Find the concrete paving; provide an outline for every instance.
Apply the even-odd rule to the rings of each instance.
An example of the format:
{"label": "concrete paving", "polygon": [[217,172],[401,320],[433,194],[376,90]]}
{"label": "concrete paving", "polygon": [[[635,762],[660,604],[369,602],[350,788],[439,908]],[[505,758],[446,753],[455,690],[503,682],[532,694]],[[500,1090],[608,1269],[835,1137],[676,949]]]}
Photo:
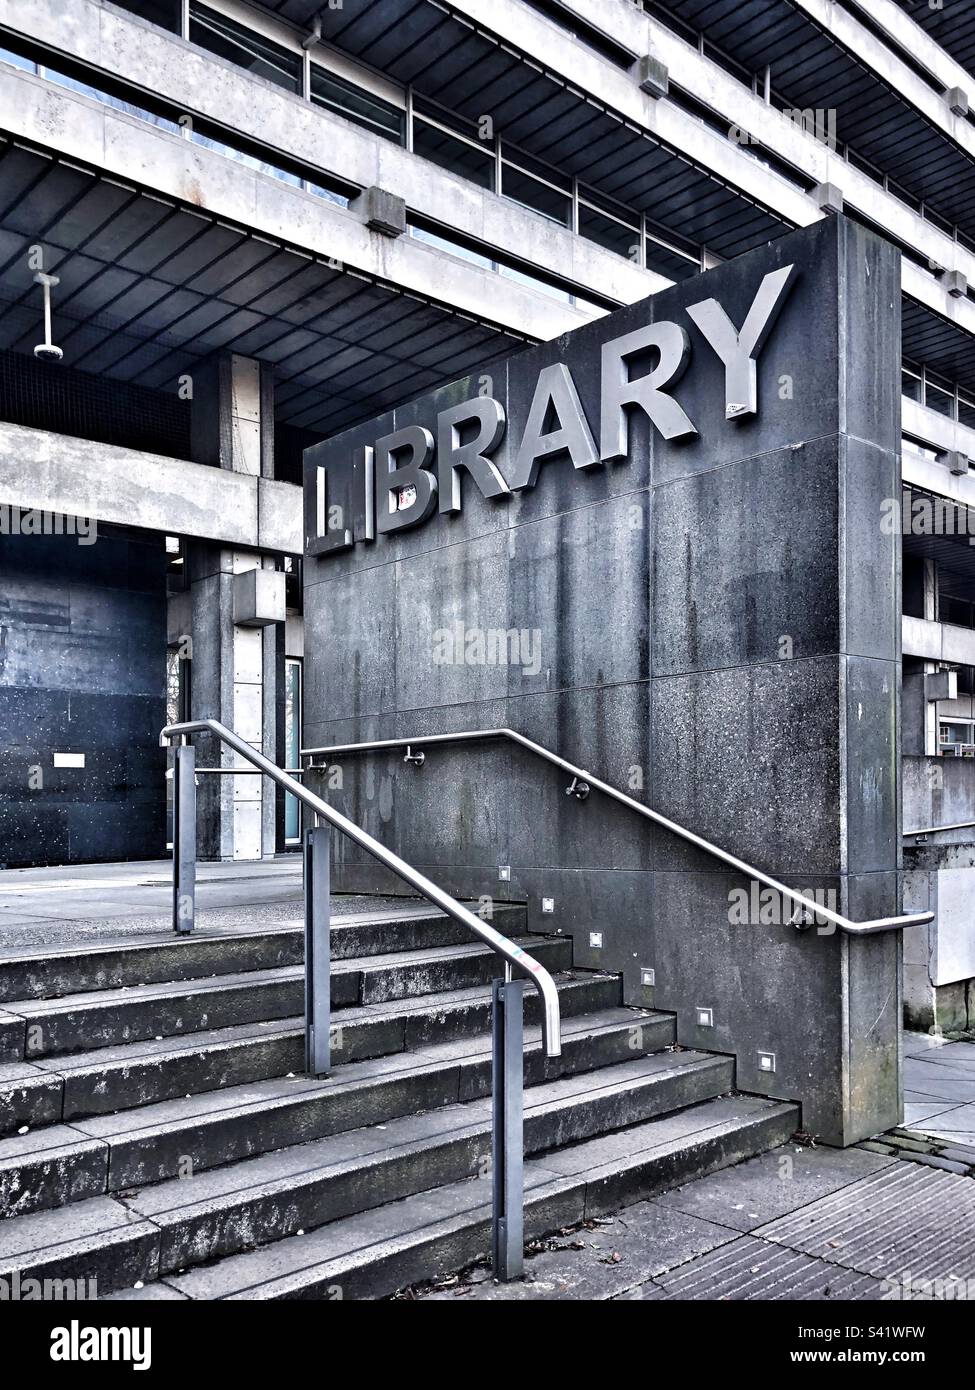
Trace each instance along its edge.
{"label": "concrete paving", "polygon": [[953,1144],[975,1147],[975,1042],[946,1040],[922,1034],[905,1034],[905,1112],[904,1127]]}
{"label": "concrete paving", "polygon": [[[0,952],[64,945],[100,944],[115,938],[150,935],[170,931],[171,860],[162,860],[0,871]],[[295,924],[302,918],[301,856],[294,854],[260,862],[199,863],[197,873],[197,923],[201,930]],[[332,916],[379,911],[393,903],[406,904],[416,900],[332,895]]]}
{"label": "concrete paving", "polygon": [[624,1209],[612,1218],[594,1221],[537,1244],[526,1262],[526,1279],[501,1287],[484,1264],[440,1284],[409,1291],[412,1298],[515,1301],[632,1299],[720,1301],[912,1301],[975,1300],[975,1045],[908,1033],[904,1045],[907,1088],[904,1125],[875,1141],[844,1150],[790,1144]]}

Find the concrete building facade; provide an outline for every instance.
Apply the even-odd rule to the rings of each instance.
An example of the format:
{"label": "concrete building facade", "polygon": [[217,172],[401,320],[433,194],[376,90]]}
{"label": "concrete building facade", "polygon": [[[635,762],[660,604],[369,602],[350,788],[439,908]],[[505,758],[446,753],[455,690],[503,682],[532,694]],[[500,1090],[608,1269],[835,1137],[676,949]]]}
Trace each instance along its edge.
{"label": "concrete building facade", "polygon": [[[303,615],[302,566],[325,567],[306,557],[301,494],[304,451],[339,438],[350,447],[373,441],[415,400],[470,377],[469,395],[500,395],[491,388],[512,357],[658,294],[678,301],[684,280],[710,270],[734,278],[736,261],[800,230],[844,226],[881,237],[898,251],[901,481],[886,501],[889,536],[899,538],[902,626],[871,659],[900,663],[900,815],[879,867],[901,873],[904,907],[938,906],[931,928],[918,928],[904,941],[904,1004],[914,1022],[947,1029],[971,1026],[975,1005],[975,67],[972,26],[919,0],[0,0],[0,477],[2,862],[10,865],[161,856],[167,850],[166,778],[156,743],[166,710],[220,718],[281,765],[292,765],[302,745],[375,737],[417,708],[408,690],[385,686],[377,655],[389,635],[365,623],[366,585],[383,577],[371,571],[342,595],[347,614],[364,612],[342,644]],[[204,779],[200,848],[211,859],[272,857],[293,848],[298,832],[296,809],[247,775]],[[611,744],[586,748],[591,719],[556,721],[545,741],[612,781]],[[620,699],[644,654],[609,623],[600,700]],[[798,746],[813,741],[818,699],[812,687],[771,705]],[[580,581],[613,590],[618,620],[647,575],[617,576],[589,568]],[[533,567],[496,556],[497,571],[469,584],[513,584],[529,607]],[[703,696],[695,718],[706,750],[722,741],[721,696]],[[525,700],[535,699],[543,728],[545,702],[563,689],[541,661]],[[683,574],[680,557],[653,550],[645,563],[672,589]],[[640,873],[637,849],[620,826],[611,867]],[[475,839],[489,803],[476,783],[466,784]],[[580,611],[595,642],[602,625],[596,591]],[[555,565],[577,540],[555,528],[548,542]],[[530,906],[553,895],[541,875],[523,887]],[[703,802],[682,806],[691,826],[706,833]],[[403,673],[409,670],[409,634],[393,630]],[[503,621],[530,634],[540,624],[512,610]],[[393,621],[380,599],[369,601],[371,622]],[[666,795],[665,778],[644,783],[651,802]],[[601,715],[610,728],[640,712]],[[200,762],[232,762],[215,747]],[[627,963],[637,989],[640,950]],[[736,654],[699,664],[734,667]]]}

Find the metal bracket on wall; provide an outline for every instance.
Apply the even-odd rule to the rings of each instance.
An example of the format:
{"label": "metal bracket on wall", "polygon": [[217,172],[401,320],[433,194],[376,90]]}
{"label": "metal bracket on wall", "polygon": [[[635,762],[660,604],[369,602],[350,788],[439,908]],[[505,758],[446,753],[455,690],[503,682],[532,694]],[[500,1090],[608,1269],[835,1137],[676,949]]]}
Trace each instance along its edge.
{"label": "metal bracket on wall", "polygon": [[591,790],[589,784],[577,777],[573,777],[572,782],[566,787],[565,791],[567,796],[572,796],[581,801],[587,799]]}
{"label": "metal bracket on wall", "polygon": [[403,761],[406,763],[412,763],[418,766],[422,766],[425,761],[425,753],[421,751],[414,754],[408,744]]}

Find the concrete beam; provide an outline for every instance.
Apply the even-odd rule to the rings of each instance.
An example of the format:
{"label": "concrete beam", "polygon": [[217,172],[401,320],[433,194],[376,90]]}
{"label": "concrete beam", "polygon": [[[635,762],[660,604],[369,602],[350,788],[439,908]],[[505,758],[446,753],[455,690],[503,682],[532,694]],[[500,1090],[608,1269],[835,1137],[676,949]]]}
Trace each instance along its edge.
{"label": "concrete beam", "polygon": [[[975,129],[962,117],[952,113],[944,97],[929,86],[893,49],[882,42],[854,15],[835,0],[794,0],[795,5],[827,30],[836,42],[888,84],[929,122],[975,159]],[[957,79],[945,86],[973,87],[973,78],[969,74],[965,80]],[[902,17],[907,21],[912,40],[922,30],[901,11]],[[870,16],[876,18],[874,0],[870,0]]]}
{"label": "concrete beam", "polygon": [[0,66],[0,127],[39,146],[93,166],[124,182],[132,181],[291,246],[338,261],[484,322],[484,305],[490,305],[492,322],[530,336],[546,340],[591,319],[593,314],[440,251],[413,237],[390,238],[369,230],[357,215],[314,195],[73,92],[66,91],[32,75]]}
{"label": "concrete beam", "polygon": [[442,222],[447,208],[452,228],[503,252],[523,258],[618,301],[630,303],[670,283],[545,218],[464,180],[324,109],[269,84],[187,42],[125,12],[107,9],[95,0],[72,0],[68,17],[62,0],[0,0],[0,26],[28,35],[39,36],[65,54],[97,70],[169,99],[190,116],[202,117],[250,137],[269,149],[366,189],[375,186],[403,200],[409,210]]}
{"label": "concrete beam", "polygon": [[[454,0],[454,7],[473,22],[495,34],[540,65],[558,74],[574,89],[583,90],[677,149],[693,151],[695,162],[796,226],[806,226],[824,216],[812,196],[758,160],[730,136],[733,128],[761,134],[762,144],[821,184],[834,183],[842,189],[848,207],[859,212],[941,267],[960,269],[975,283],[975,255],[889,193],[783,114],[776,111],[711,60],[627,0],[565,0],[566,5],[597,26],[610,31],[633,51],[653,53],[668,69],[673,83],[686,89],[729,120],[729,136],[711,130],[669,101],[655,101],[641,93],[635,78],[595,52],[586,50],[554,23],[515,0]],[[906,291],[948,317],[953,300],[933,276],[913,265],[912,283],[923,277],[930,285]]]}
{"label": "concrete beam", "polygon": [[889,34],[891,38],[923,65],[933,77],[947,89],[957,85],[970,91],[974,84],[972,75],[943,48],[894,0],[854,0],[858,7]]}
{"label": "concrete beam", "polygon": [[355,213],[104,105],[93,99],[62,89],[32,75],[0,66],[0,127],[41,147],[86,163],[124,182],[132,181],[274,239],[362,271],[484,322],[484,305],[491,306],[491,322],[535,338],[548,339],[592,319],[593,311],[569,304],[443,252],[411,236],[392,239],[369,229]]}
{"label": "concrete beam", "polygon": [[300,488],[294,485],[0,421],[0,503],[21,508],[42,510],[162,533],[204,538],[230,545],[301,555],[303,547]]}
{"label": "concrete beam", "polygon": [[954,663],[971,666],[975,665],[975,631],[949,624],[903,615],[903,655],[931,661]]}

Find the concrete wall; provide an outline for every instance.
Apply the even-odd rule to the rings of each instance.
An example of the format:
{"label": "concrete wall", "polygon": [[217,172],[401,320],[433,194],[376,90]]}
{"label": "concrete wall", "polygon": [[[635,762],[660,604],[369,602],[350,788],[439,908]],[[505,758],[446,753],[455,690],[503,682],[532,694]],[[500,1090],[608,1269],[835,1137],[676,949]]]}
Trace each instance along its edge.
{"label": "concrete wall", "polygon": [[[165,757],[157,738],[165,719],[165,556],[161,537],[142,539],[104,532],[93,545],[79,546],[74,537],[29,535],[0,537],[0,862],[9,866],[161,857],[165,852]],[[84,754],[85,766],[54,768],[54,752]]]}
{"label": "concrete wall", "polygon": [[[673,392],[700,432],[690,440],[663,441],[642,413],[631,418],[628,458],[579,471],[563,455],[542,464],[538,486],[490,503],[464,478],[464,510],[306,565],[306,742],[313,745],[507,724],[647,801],[668,816],[790,882],[836,893],[841,910],[861,919],[897,908],[898,549],[878,524],[881,500],[898,494],[899,265],[893,249],[840,218],[819,224],[513,359],[486,382],[476,375],[325,445],[314,458],[342,467],[355,447],[408,423],[434,424],[436,411],[485,389],[505,403],[509,431],[493,459],[508,473],[540,367],[568,364],[592,429],[599,429],[599,345],[650,321],[677,320],[691,335],[691,367]],[[848,1142],[898,1121],[899,940],[888,935],[861,941],[774,925],[731,926],[728,893],[738,885],[706,858],[595,795],[583,804],[565,795],[564,779],[522,753],[488,745],[430,752],[422,770],[394,755],[345,760],[330,792],[344,810],[456,893],[526,899],[533,927],[573,934],[577,964],[623,971],[628,1000],[676,1011],[681,1043],[736,1053],[741,1088],[804,1102],[804,1124],[833,1142]],[[765,273],[791,262],[798,275],[758,363],[758,416],[726,421],[724,368],[684,311],[713,295],[740,326]],[[438,633],[459,623],[466,630],[527,632],[527,662],[506,666],[437,660]],[[344,888],[385,889],[390,881],[338,842],[337,883]],[[776,1053],[775,1075],[760,1071],[759,1049]],[[700,1006],[714,1008],[714,1028],[697,1026]],[[640,983],[645,968],[656,970],[655,988]]]}

